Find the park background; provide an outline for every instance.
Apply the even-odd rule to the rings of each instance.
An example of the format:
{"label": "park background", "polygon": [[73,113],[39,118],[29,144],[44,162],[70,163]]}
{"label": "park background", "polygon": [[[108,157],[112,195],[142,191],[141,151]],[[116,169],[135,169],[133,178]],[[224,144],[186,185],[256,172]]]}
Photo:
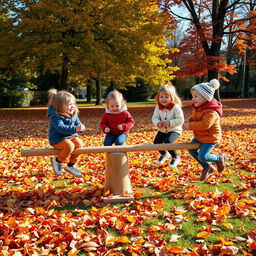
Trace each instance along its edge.
{"label": "park background", "polygon": [[[127,1],[115,0],[90,1],[76,0],[26,0],[20,1],[2,0],[0,4],[0,118],[0,255],[132,255],[255,255],[256,247],[255,213],[256,209],[256,150],[255,45],[255,1],[231,0],[171,1],[131,0]],[[20,149],[50,147],[47,139],[48,121],[46,114],[47,89],[53,88],[70,90],[77,96],[81,120],[87,127],[86,134],[81,137],[85,146],[100,146],[105,138],[99,128],[99,121],[104,111],[104,98],[107,92],[114,88],[121,90],[127,98],[129,110],[134,117],[136,123],[129,136],[126,144],[151,144],[157,131],[150,121],[154,107],[153,96],[161,84],[168,82],[174,83],[183,103],[183,110],[186,117],[191,113],[189,91],[192,85],[218,77],[222,85],[215,97],[223,102],[224,114],[222,119],[223,143],[213,151],[227,154],[227,167],[223,173],[215,173],[205,182],[199,182],[200,168],[185,150],[180,152],[182,163],[175,169],[170,171],[167,164],[160,168],[154,164],[158,157],[158,152],[129,153],[130,173],[136,200],[121,204],[103,204],[103,195],[105,154],[81,155],[79,166],[84,178],[78,180],[65,173],[62,177],[54,175],[48,157],[21,158]],[[189,142],[192,137],[191,131],[184,131],[178,142]]]}

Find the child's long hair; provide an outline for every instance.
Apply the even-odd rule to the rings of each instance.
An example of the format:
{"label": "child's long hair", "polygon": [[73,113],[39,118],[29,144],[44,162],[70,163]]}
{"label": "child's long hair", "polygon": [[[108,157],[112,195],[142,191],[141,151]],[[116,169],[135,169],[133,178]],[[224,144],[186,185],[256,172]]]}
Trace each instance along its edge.
{"label": "child's long hair", "polygon": [[108,93],[106,100],[106,105],[108,106],[110,100],[120,101],[121,103],[122,108],[126,103],[126,101],[125,101],[123,96],[122,93],[121,94],[118,90],[114,89],[114,90]]}
{"label": "child's long hair", "polygon": [[[58,91],[55,89],[52,89],[48,90],[48,106],[52,105],[56,113],[62,113],[63,111],[63,105],[64,103],[68,103],[72,100],[76,103],[76,100],[74,96],[70,93],[64,90]],[[73,112],[77,113],[78,112],[78,108],[76,104],[75,104],[74,109],[75,111]]]}
{"label": "child's long hair", "polygon": [[178,95],[177,94],[176,90],[174,86],[170,84],[166,84],[160,87],[158,92],[156,96],[155,95],[155,100],[156,104],[159,104],[159,96],[161,92],[170,95],[171,101],[171,103],[180,105],[181,107],[182,105],[181,101]]}

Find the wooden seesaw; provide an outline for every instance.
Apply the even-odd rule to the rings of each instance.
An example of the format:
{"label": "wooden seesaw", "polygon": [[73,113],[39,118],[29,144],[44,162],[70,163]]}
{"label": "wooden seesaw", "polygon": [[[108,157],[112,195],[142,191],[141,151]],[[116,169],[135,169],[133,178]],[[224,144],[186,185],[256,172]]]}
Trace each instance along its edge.
{"label": "wooden seesaw", "polygon": [[[87,147],[74,150],[73,154],[85,154],[102,153],[106,153],[105,172],[105,177],[104,192],[109,191],[111,196],[102,198],[105,203],[118,202],[125,202],[134,199],[129,173],[128,158],[128,152],[149,151],[169,150],[192,149],[198,149],[201,145],[198,143],[167,143],[165,144],[143,144],[131,145],[113,146],[109,146]],[[58,155],[58,150],[51,148],[47,148],[43,149],[31,149],[21,150],[21,157],[39,156],[43,156]]]}

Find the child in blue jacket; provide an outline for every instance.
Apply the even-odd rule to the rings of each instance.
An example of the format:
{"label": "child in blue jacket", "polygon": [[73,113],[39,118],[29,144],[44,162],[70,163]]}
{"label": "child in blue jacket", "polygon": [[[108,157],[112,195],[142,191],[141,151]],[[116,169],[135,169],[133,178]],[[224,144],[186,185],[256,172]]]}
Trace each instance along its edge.
{"label": "child in blue jacket", "polygon": [[81,178],[82,174],[80,173],[75,165],[78,159],[79,155],[73,154],[71,153],[76,149],[84,147],[82,141],[79,137],[78,133],[82,133],[85,131],[85,127],[80,121],[78,117],[78,110],[74,96],[68,92],[64,91],[57,91],[56,89],[52,89],[48,91],[49,102],[48,103],[48,115],[50,117],[49,140],[50,144],[56,149],[60,150],[57,157],[52,157],[51,160],[54,172],[59,175],[63,174],[62,173],[62,162],[68,161],[68,165],[63,169],[76,177]]}

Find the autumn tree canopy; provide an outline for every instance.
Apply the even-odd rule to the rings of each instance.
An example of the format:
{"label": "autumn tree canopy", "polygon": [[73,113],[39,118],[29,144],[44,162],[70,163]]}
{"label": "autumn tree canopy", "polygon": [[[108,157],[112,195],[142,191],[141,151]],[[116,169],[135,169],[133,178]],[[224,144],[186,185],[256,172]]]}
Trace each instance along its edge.
{"label": "autumn tree canopy", "polygon": [[[208,76],[208,80],[218,77],[220,71],[225,71],[233,74],[235,71],[235,65],[227,65],[225,58],[222,56],[221,51],[226,43],[225,36],[228,35],[237,36],[242,34],[246,36],[250,34],[255,36],[255,30],[249,30],[249,25],[246,24],[255,22],[256,17],[252,7],[255,6],[255,1],[233,0],[187,0],[166,0],[161,1],[162,7],[170,16],[175,18],[178,23],[186,21],[187,27],[185,34],[180,46],[181,50],[181,54],[185,54],[184,63],[179,75],[182,76],[193,75],[199,77]],[[246,13],[245,9],[249,9]]]}
{"label": "autumn tree canopy", "polygon": [[69,81],[85,81],[90,78],[103,79],[121,84],[134,81],[134,77],[141,77],[154,84],[161,84],[171,79],[174,68],[166,65],[171,61],[160,57],[168,52],[166,45],[166,38],[170,37],[173,27],[167,24],[167,17],[163,12],[159,12],[157,3],[150,0],[133,0],[129,1],[95,0],[80,1],[72,0],[67,1],[47,0],[32,1],[24,0],[17,1],[3,0],[1,12],[10,15],[1,25],[1,32],[0,53],[1,61],[0,68],[4,69],[12,67],[17,72],[28,68],[35,75],[47,72],[56,72],[61,74],[61,88],[66,88]]}

